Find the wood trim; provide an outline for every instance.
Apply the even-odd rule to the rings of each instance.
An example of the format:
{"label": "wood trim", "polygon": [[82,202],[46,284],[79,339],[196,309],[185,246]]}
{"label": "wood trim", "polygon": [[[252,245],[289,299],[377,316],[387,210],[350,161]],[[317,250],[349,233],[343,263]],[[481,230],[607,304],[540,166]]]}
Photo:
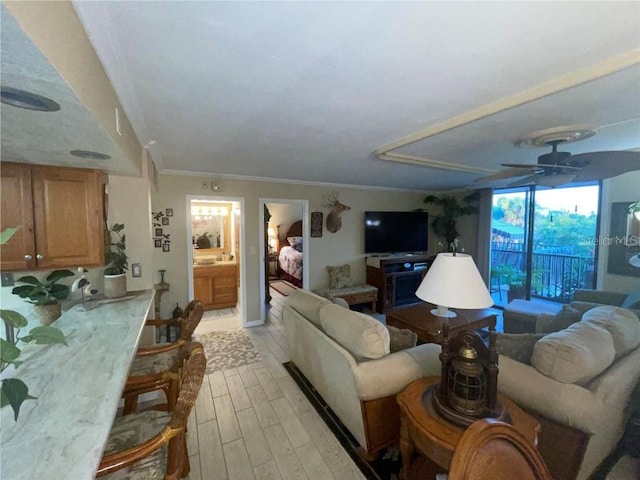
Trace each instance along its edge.
{"label": "wood trim", "polygon": [[397,441],[400,434],[400,410],[395,395],[385,397],[373,400],[361,401],[361,408],[365,430],[366,444],[366,456],[374,459],[381,450]]}
{"label": "wood trim", "polygon": [[557,422],[532,411],[524,409],[527,413],[537,419],[541,426],[541,430],[538,434],[538,448],[553,478],[557,480],[576,480],[589,441],[590,435],[577,429]]}

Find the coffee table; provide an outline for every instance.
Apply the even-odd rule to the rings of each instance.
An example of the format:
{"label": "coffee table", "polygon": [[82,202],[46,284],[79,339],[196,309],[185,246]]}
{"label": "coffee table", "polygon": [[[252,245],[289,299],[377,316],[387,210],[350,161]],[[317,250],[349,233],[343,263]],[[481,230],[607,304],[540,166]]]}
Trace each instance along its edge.
{"label": "coffee table", "polygon": [[[436,306],[426,303],[400,309],[387,313],[386,318],[387,325],[410,330],[416,333],[420,341],[426,343],[439,343],[442,339],[442,318],[434,315],[430,312]],[[486,327],[495,327],[496,313],[494,309],[463,310],[451,309],[456,312],[458,316],[447,319],[449,326],[449,335],[453,337],[463,330],[475,330]]]}

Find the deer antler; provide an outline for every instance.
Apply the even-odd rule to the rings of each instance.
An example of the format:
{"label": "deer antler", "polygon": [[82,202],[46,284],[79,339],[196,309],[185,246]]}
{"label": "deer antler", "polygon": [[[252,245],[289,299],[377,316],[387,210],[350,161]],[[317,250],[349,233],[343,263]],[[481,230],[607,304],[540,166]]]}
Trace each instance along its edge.
{"label": "deer antler", "polygon": [[333,190],[328,193],[327,198],[327,203],[331,206],[335,206],[339,204],[339,191],[335,190]]}

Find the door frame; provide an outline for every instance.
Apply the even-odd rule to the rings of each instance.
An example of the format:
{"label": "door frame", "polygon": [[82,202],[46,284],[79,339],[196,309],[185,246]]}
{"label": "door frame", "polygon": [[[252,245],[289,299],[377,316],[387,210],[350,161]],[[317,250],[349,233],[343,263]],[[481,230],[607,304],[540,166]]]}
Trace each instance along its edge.
{"label": "door frame", "polygon": [[[207,195],[186,195],[186,203],[185,207],[186,217],[186,237],[187,245],[188,291],[189,299],[194,299],[193,266],[193,249],[189,248],[192,244],[191,200],[205,200],[240,204],[240,269],[240,295],[239,302],[240,308],[238,309],[241,314],[243,328],[247,326],[247,303],[246,270],[247,261],[245,235],[245,201],[244,197],[219,196]],[[235,215],[234,210],[229,215]]]}
{"label": "door frame", "polygon": [[261,313],[260,317],[263,324],[266,319],[266,305],[264,301],[266,294],[265,286],[267,273],[265,266],[266,262],[265,253],[264,208],[266,204],[271,203],[291,204],[302,206],[302,216],[303,252],[303,270],[302,287],[308,289],[309,283],[309,241],[310,235],[309,212],[309,200],[298,199],[266,198],[261,197],[258,204],[259,210],[259,229],[258,236],[259,240],[260,270],[260,295]]}

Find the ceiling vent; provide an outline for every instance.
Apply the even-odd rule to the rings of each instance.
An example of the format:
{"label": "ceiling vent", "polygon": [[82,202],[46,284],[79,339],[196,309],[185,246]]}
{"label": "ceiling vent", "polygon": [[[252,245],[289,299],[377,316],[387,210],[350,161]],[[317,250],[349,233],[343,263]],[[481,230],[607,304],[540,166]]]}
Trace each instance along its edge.
{"label": "ceiling vent", "polygon": [[81,150],[74,150],[70,151],[71,156],[72,155],[80,158],[92,160],[106,160],[111,158],[111,156],[103,153],[93,151]]}
{"label": "ceiling vent", "polygon": [[45,112],[52,112],[59,111],[61,108],[58,103],[51,99],[34,93],[23,90],[5,86],[1,86],[0,89],[1,96],[0,101],[5,104],[29,110]]}

